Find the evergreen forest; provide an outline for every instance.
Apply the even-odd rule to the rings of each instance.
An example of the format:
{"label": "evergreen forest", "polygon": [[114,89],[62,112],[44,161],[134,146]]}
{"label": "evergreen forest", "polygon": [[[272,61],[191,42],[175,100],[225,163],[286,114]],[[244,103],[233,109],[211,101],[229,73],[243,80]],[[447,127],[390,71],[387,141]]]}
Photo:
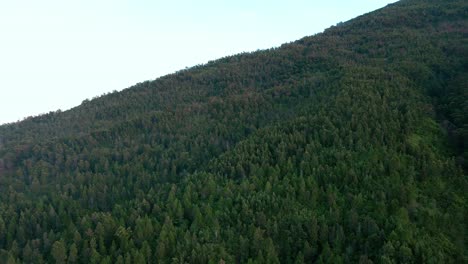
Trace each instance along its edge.
{"label": "evergreen forest", "polygon": [[226,57],[91,99],[68,111],[56,111],[0,126],[0,263],[269,263],[468,263],[468,180],[468,2],[464,0],[402,0],[386,7],[328,28],[324,32],[270,49]]}

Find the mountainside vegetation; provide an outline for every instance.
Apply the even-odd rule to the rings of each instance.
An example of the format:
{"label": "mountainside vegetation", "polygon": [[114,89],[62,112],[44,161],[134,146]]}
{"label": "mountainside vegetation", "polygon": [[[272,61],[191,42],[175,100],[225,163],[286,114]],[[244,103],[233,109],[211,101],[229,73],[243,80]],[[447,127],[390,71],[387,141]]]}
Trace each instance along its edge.
{"label": "mountainside vegetation", "polygon": [[68,111],[59,111],[0,126],[0,263],[350,263],[467,263],[468,134],[468,2],[461,0],[402,0],[384,8],[331,27],[322,33],[285,44],[278,48],[230,56],[89,100]]}

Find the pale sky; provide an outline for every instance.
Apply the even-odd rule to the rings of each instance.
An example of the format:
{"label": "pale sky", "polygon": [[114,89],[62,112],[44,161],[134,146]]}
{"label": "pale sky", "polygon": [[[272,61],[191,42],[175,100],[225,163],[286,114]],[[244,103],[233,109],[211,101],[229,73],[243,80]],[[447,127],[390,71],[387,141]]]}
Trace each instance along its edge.
{"label": "pale sky", "polygon": [[85,99],[115,90],[121,90],[142,81],[151,80],[175,71],[229,55],[274,47],[310,35],[316,34],[331,26],[382,7],[396,0],[333,0],[323,1],[301,0],[206,0],[190,1],[168,0],[164,1],[152,0],[0,0],[0,124],[14,121],[59,109],[66,110],[78,105]]}

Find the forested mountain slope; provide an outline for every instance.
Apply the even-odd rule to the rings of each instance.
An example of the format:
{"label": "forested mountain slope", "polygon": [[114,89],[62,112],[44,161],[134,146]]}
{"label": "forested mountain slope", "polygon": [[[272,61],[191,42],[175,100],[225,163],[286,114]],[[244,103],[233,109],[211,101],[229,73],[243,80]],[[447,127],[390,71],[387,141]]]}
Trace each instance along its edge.
{"label": "forested mountain slope", "polygon": [[467,261],[467,185],[468,89],[467,77],[468,47],[468,5],[467,1],[404,0],[330,28],[324,32],[273,49],[228,57],[96,98],[68,111],[51,113],[0,127],[0,263],[298,263],[462,263]]}

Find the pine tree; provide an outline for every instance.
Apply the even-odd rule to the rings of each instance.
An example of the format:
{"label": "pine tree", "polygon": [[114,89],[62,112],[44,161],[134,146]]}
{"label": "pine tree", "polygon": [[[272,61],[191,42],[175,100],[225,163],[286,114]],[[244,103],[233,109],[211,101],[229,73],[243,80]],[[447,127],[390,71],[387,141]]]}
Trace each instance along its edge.
{"label": "pine tree", "polygon": [[51,253],[56,263],[58,263],[62,264],[66,263],[67,255],[65,246],[63,242],[61,241],[57,241],[52,245],[52,249]]}

